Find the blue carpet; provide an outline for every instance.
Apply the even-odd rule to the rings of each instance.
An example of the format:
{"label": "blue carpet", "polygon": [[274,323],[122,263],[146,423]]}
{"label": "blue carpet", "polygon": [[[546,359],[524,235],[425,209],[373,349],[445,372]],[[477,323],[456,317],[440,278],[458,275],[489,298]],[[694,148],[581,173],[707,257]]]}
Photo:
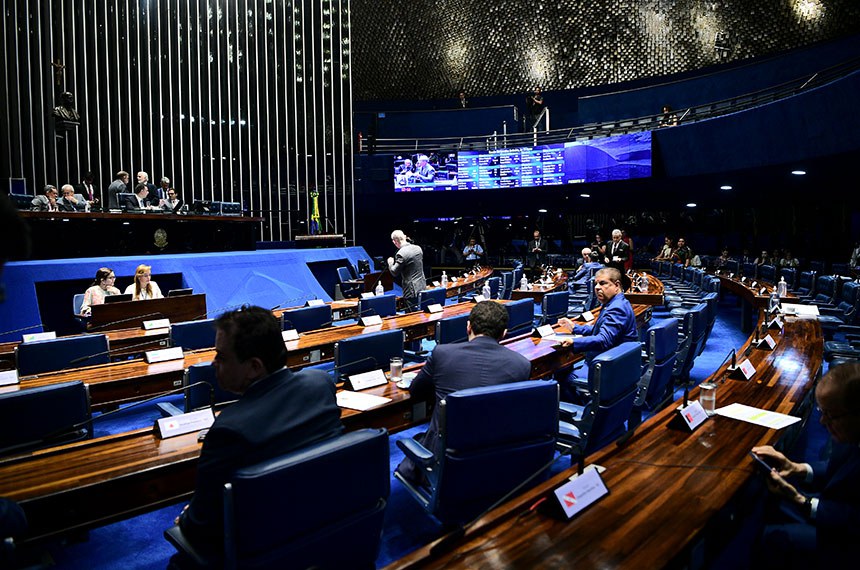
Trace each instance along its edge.
{"label": "blue carpet", "polygon": [[[58,568],[145,570],[165,567],[173,551],[162,536],[162,531],[170,526],[183,505],[177,504],[144,515],[92,530],[87,541],[50,544],[49,551]],[[391,477],[391,494],[386,512],[381,549],[377,564],[380,568],[440,536],[442,532],[440,525],[424,513],[420,506],[408,494],[404,487]],[[747,338],[740,330],[740,309],[733,297],[725,296],[720,305],[715,325],[704,351],[697,359],[691,373],[691,380],[695,385],[711,374],[722,361],[730,347],[740,347]],[[159,415],[152,405],[144,405],[97,424],[95,430],[97,436],[150,426]],[[816,459],[826,439],[826,433],[813,416],[803,456]],[[742,555],[743,549],[734,549],[718,554],[715,567],[732,567],[736,570],[748,566],[749,562]],[[390,436],[390,465],[392,473],[404,456],[396,445],[396,440],[412,436],[427,428],[420,426]],[[552,472],[556,473],[570,466],[569,460],[563,459],[553,465]],[[668,317],[664,312],[654,315],[655,320]],[[181,397],[170,399],[177,405],[181,405]],[[749,543],[750,532],[744,535]]]}

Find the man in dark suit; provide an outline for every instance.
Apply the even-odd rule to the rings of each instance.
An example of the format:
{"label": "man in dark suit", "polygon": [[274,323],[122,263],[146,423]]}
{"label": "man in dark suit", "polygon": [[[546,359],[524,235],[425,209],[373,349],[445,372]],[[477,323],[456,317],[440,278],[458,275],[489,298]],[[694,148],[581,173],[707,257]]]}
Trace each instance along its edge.
{"label": "man in dark suit", "polygon": [[[764,529],[759,555],[768,568],[829,568],[848,567],[856,563],[860,541],[860,363],[851,363],[833,368],[821,379],[815,391],[815,397],[821,414],[820,421],[827,429],[833,441],[832,453],[828,461],[816,464],[796,463],[769,445],[751,449],[772,467],[767,480],[769,490],[782,499],[783,509],[775,516],[778,520]],[[808,492],[803,493],[786,479],[793,479]]]}
{"label": "man in dark suit", "polygon": [[533,274],[539,273],[541,266],[545,263],[547,250],[548,250],[548,243],[546,239],[542,237],[539,230],[535,230],[533,236],[533,240],[529,241],[527,248],[527,264]]}
{"label": "man in dark suit", "polygon": [[269,311],[259,307],[251,307],[224,313],[216,322],[216,353],[214,364],[219,385],[224,389],[241,395],[240,399],[220,413],[205,438],[197,468],[197,484],[190,503],[177,520],[184,534],[197,546],[215,552],[223,552],[223,486],[237,469],[255,464],[338,435],[343,431],[335,395],[336,389],[332,378],[322,371],[306,370],[294,373],[285,367],[286,351],[282,338],[280,323]]}
{"label": "man in dark suit", "polygon": [[125,202],[123,205],[126,210],[140,210],[151,209],[148,199],[149,190],[145,184],[136,184],[134,195],[126,197]]}
{"label": "man in dark suit", "polygon": [[[531,370],[531,364],[525,357],[499,344],[506,332],[508,321],[508,313],[502,305],[492,301],[483,301],[476,304],[470,314],[467,324],[468,342],[439,345],[435,348],[410,387],[410,394],[415,398],[426,398],[434,389],[436,405],[427,432],[416,437],[417,441],[429,450],[435,452],[438,440],[439,424],[438,414],[440,401],[450,394],[459,390],[528,380]],[[397,468],[403,476],[420,484],[423,476],[410,459],[404,459]]]}
{"label": "man in dark suit", "polygon": [[395,230],[391,235],[392,242],[398,250],[394,257],[389,257],[387,261],[390,272],[395,277],[400,276],[403,297],[408,312],[417,308],[419,292],[426,287],[426,280],[423,270],[423,252],[420,247],[410,242],[405,233],[400,230]]}

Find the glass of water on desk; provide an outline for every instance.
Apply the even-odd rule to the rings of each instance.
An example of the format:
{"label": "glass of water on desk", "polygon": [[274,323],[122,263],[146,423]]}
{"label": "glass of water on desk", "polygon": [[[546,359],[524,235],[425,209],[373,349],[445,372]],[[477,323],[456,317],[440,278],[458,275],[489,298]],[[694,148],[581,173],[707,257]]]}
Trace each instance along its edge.
{"label": "glass of water on desk", "polygon": [[715,415],[716,403],[716,394],[717,384],[710,382],[702,382],[699,386],[699,401],[702,407],[709,417]]}
{"label": "glass of water on desk", "polygon": [[403,359],[399,357],[392,357],[390,360],[390,376],[389,380],[392,382],[398,382],[402,380]]}

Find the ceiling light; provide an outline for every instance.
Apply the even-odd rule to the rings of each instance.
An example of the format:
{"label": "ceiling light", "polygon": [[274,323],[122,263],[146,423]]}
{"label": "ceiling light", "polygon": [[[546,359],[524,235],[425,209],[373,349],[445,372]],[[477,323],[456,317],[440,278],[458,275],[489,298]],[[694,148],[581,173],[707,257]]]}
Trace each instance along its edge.
{"label": "ceiling light", "polygon": [[802,170],[795,170],[791,171],[791,174],[798,176],[802,176],[806,174],[806,171]]}
{"label": "ceiling light", "polygon": [[591,196],[589,195],[591,194],[584,193],[580,194],[580,197],[585,198],[590,198]]}
{"label": "ceiling light", "polygon": [[692,203],[687,203],[686,206],[690,208],[694,208],[698,205],[696,203],[690,202]]}
{"label": "ceiling light", "polygon": [[722,190],[731,190],[734,188],[730,185],[724,185],[719,188]]}

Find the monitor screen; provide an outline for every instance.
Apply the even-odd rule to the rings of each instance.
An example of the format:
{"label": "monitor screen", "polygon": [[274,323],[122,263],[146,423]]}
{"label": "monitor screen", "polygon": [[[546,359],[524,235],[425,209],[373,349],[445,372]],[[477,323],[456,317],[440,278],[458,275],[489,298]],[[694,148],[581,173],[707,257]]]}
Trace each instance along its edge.
{"label": "monitor screen", "polygon": [[394,187],[396,192],[410,192],[458,190],[458,165],[457,152],[419,152],[411,155],[396,155],[393,160],[394,180]]}

